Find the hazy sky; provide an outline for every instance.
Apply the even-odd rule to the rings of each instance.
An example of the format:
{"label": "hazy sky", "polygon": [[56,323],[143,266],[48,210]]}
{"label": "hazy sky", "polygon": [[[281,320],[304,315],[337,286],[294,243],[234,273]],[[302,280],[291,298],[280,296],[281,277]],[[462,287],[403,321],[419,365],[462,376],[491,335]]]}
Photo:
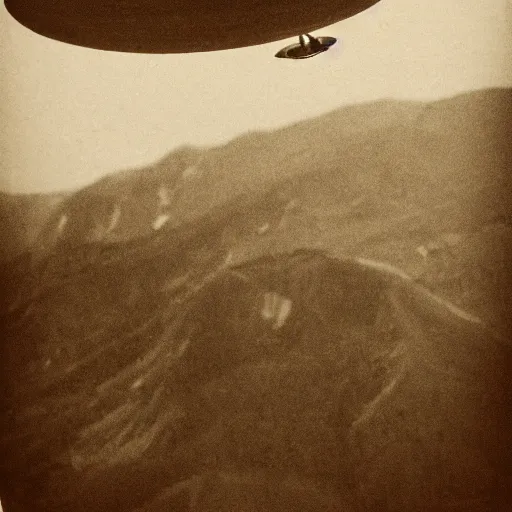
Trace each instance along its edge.
{"label": "hazy sky", "polygon": [[343,105],[382,98],[433,99],[484,87],[512,85],[512,0],[383,0],[365,13],[314,33],[341,38],[340,45],[317,57],[301,61],[274,59],[274,53],[290,40],[242,49],[210,53],[178,55],[143,55],[96,51],[60,43],[30,32],[10,17],[2,3],[0,15],[0,35],[2,70],[0,77],[2,129],[0,143],[2,166],[0,188],[15,192],[30,192],[77,188],[119,169],[150,163],[181,144],[215,145],[248,130],[272,128],[317,115]]}

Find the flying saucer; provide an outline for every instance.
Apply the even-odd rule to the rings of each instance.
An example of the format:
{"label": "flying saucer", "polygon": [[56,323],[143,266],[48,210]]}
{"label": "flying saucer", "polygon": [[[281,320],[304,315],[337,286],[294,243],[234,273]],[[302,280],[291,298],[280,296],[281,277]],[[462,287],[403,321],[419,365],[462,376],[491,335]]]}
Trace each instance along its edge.
{"label": "flying saucer", "polygon": [[4,0],[7,10],[20,23],[36,33],[59,41],[90,48],[113,51],[143,53],[187,53],[223,50],[267,43],[284,39],[319,29],[358,14],[376,4],[380,0],[331,0],[324,2],[301,0],[239,0],[235,3],[218,0]]}
{"label": "flying saucer", "polygon": [[309,34],[299,35],[299,42],[287,46],[275,54],[275,57],[279,58],[302,59],[310,58],[326,51],[337,42],[337,39],[332,37],[321,37],[315,38]]}

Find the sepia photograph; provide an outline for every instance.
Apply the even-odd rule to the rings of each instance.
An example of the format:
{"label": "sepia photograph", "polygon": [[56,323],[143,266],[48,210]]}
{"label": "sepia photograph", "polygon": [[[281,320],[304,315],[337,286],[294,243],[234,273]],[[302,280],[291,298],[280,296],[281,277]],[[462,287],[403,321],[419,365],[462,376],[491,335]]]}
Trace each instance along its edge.
{"label": "sepia photograph", "polygon": [[310,2],[299,0],[184,1],[180,0],[3,0],[0,9],[0,155],[0,324],[2,384],[0,435],[0,512],[505,512],[512,509],[512,4],[511,0],[338,0]]}

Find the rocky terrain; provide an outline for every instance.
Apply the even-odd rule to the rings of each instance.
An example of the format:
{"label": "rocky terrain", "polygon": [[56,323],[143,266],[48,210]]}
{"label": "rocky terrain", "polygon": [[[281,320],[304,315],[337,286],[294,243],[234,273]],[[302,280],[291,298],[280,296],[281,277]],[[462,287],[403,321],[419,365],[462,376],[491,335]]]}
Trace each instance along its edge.
{"label": "rocky terrain", "polygon": [[430,104],[387,102],[351,107],[268,134],[249,134],[215,149],[182,148],[151,167],[120,172],[62,200],[52,211],[30,251],[3,265],[2,322],[4,326],[5,395],[1,441],[1,495],[4,511],[131,510],[257,511],[276,510],[505,510],[510,486],[509,379],[511,188],[511,90],[492,90],[476,92]]}

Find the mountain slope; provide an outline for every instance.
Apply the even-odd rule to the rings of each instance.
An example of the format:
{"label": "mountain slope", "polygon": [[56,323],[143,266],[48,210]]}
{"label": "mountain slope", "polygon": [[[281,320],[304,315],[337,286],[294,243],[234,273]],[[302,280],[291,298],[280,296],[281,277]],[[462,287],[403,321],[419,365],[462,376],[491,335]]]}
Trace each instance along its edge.
{"label": "mountain slope", "polygon": [[[400,267],[435,290],[506,330],[510,329],[510,278],[512,268],[508,248],[511,242],[512,158],[511,91],[505,88],[473,92],[431,103],[385,101],[349,107],[272,132],[247,134],[217,149],[181,148],[153,166],[108,177],[72,196],[57,210],[36,245],[43,255],[53,250],[93,242],[112,243],[144,237],[197,219],[228,203],[247,204],[252,194],[267,194],[268,202],[257,207],[246,224],[231,218],[224,232],[224,242],[232,247],[233,262],[251,256],[255,250],[289,250],[306,245],[326,248],[342,253],[385,260]],[[245,253],[243,239],[251,249]]]}
{"label": "mountain slope", "polygon": [[213,207],[221,205],[240,195],[263,190],[299,175],[332,170],[338,173],[340,181],[348,185],[353,200],[362,192],[407,194],[407,187],[420,190],[424,195],[441,190],[442,180],[448,183],[472,180],[482,167],[491,168],[509,161],[510,150],[505,154],[510,127],[510,91],[496,89],[465,94],[451,99],[432,103],[414,103],[387,101],[345,108],[323,116],[268,133],[259,132],[242,136],[221,147],[209,149],[183,147],[154,165],[105,178],[71,197],[50,223],[40,243],[52,247],[56,239],[79,242],[93,239],[108,241],[124,240],[151,233],[168,222],[175,226],[203,215]]}
{"label": "mountain slope", "polygon": [[217,246],[214,225],[206,223],[193,236],[173,247],[164,237],[140,246],[116,247],[54,286],[43,289],[37,298],[12,313],[8,320],[7,364],[9,383],[2,440],[2,494],[5,510],[150,510],[237,510],[242,498],[251,510],[366,510],[385,509],[477,510],[505,502],[508,472],[502,470],[510,459],[507,403],[511,392],[506,370],[511,347],[476,320],[428,294],[409,280],[374,266],[306,250],[252,260],[236,266],[225,266],[225,253]]}
{"label": "mountain slope", "polygon": [[[250,134],[214,150],[181,149],[153,168],[125,172],[84,189],[63,202],[39,239],[37,251],[2,266],[7,274],[1,308],[5,387],[0,435],[2,504],[6,512],[69,510],[183,511],[286,510],[501,510],[510,502],[510,342],[508,334],[510,303],[510,148],[507,143],[510,90],[473,93],[430,105],[387,102],[346,109],[269,134]],[[421,282],[470,310],[469,314],[417,284]]]}

